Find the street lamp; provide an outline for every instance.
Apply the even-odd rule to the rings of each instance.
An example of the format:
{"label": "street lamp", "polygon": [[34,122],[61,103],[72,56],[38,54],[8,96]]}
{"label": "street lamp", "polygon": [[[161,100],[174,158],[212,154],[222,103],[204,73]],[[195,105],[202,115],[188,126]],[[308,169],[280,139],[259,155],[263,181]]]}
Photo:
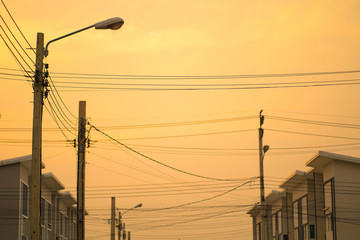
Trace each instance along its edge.
{"label": "street lamp", "polygon": [[268,210],[265,201],[264,190],[265,192],[264,186],[264,182],[263,163],[266,152],[271,148],[267,145],[264,145],[262,149],[261,148],[262,154],[260,155],[261,159],[260,164],[261,164],[260,169],[260,183],[261,199],[261,203],[260,201],[261,207],[261,215],[263,224],[262,233],[262,237],[263,235],[265,240],[269,240],[270,238],[270,234],[268,230],[269,219],[268,218]]}
{"label": "street lamp", "polygon": [[[123,231],[122,238],[123,236],[123,240],[127,239],[126,238],[125,223],[122,225],[122,220],[121,222],[122,216],[123,215],[128,212],[136,208],[142,207],[142,203],[140,203],[135,206],[129,209],[128,209],[121,214],[120,210],[119,213],[119,223],[117,227],[118,227],[118,240],[122,239],[121,238],[121,231]],[[130,237],[130,234],[129,235]]]}
{"label": "street lamp", "polygon": [[129,209],[128,209],[121,214],[123,215],[129,211],[130,211],[136,208],[142,207],[142,203],[139,203],[139,204]]}
{"label": "street lamp", "polygon": [[91,28],[95,27],[95,29],[106,29],[117,30],[121,28],[124,23],[124,21],[122,18],[118,17],[114,17],[94,24],[76,31],[70,33],[57,38],[50,41],[46,44],[44,52],[45,57],[49,56],[48,55],[48,47],[50,43],[54,42],[67,37],[86,30]]}
{"label": "street lamp", "polygon": [[262,239],[267,240],[269,240],[268,222],[267,215],[267,208],[265,202],[264,172],[263,165],[264,157],[266,153],[269,149],[270,147],[267,145],[263,146],[263,139],[264,131],[262,127],[264,123],[265,118],[262,114],[263,110],[261,110],[259,116],[260,123],[259,132],[259,158],[260,178],[260,196],[261,216],[261,224],[262,222],[261,233]]}
{"label": "street lamp", "polygon": [[[50,43],[86,30],[93,27],[96,29],[107,29],[118,30],[124,23],[123,18],[115,17],[97,23],[87,27],[52,40],[47,43],[44,49],[44,33],[37,33],[36,57],[35,70],[35,78],[33,86],[34,93],[33,110],[33,121],[32,144],[31,182],[30,191],[30,240],[40,240],[40,223],[41,175],[42,141],[42,121],[43,111],[44,89],[45,85],[43,73],[43,58],[48,56],[48,47]],[[82,240],[84,237],[84,205],[82,205],[82,211],[80,215],[78,213],[78,240]],[[84,149],[85,141],[82,145],[78,144],[79,148],[78,156],[78,160],[84,159],[85,154]],[[84,163],[82,163],[82,175],[84,171]],[[82,181],[82,190],[84,186],[84,181]],[[79,228],[79,219],[82,226]],[[78,194],[78,204],[79,202],[79,192]],[[81,233],[79,237],[79,229]],[[84,203],[82,198],[82,204]]]}

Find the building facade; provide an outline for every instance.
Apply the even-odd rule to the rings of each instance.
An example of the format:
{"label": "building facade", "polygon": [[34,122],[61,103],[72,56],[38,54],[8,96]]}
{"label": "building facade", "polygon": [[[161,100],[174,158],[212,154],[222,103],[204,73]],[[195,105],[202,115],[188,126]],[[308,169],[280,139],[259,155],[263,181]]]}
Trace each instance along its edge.
{"label": "building facade", "polygon": [[[320,151],[305,164],[311,169],[306,172],[300,171],[296,171],[280,184],[280,190],[272,192],[266,196],[265,204],[262,209],[258,203],[247,212],[253,219],[253,240],[332,240],[355,239],[354,236],[360,236],[360,196],[357,191],[360,187],[360,158]],[[265,228],[267,232],[259,229]]]}
{"label": "building facade", "polygon": [[[31,155],[22,157],[4,160],[0,161],[0,229],[1,235],[0,239],[16,239],[23,240],[30,239],[29,206],[30,196],[29,189],[31,162]],[[51,173],[42,174],[41,199],[41,240],[75,240],[76,226],[76,201],[69,192],[63,191],[64,187],[58,179]]]}

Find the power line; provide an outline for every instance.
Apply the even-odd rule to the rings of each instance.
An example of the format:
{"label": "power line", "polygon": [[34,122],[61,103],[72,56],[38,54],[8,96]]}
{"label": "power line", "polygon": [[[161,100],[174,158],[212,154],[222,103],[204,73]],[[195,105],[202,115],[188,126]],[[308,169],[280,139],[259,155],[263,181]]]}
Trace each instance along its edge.
{"label": "power line", "polygon": [[261,74],[251,74],[245,75],[247,74],[227,75],[127,75],[113,74],[115,75],[107,74],[81,73],[69,73],[53,72],[53,74],[62,75],[86,76],[109,77],[129,78],[132,79],[136,78],[141,79],[153,79],[151,78],[160,79],[187,79],[191,80],[196,79],[219,79],[254,78],[265,78],[284,77],[305,76],[326,75],[347,74],[356,73],[360,73],[360,70],[349,70],[347,71],[339,71],[319,72],[315,72],[283,73]]}
{"label": "power line", "polygon": [[355,140],[360,140],[360,138],[348,137],[341,136],[329,135],[321,134],[309,133],[293,131],[289,131],[276,129],[268,129],[268,128],[265,130],[270,131],[286,133],[298,134],[302,135],[315,136],[325,137],[334,138],[344,139]]}
{"label": "power line", "polygon": [[[7,24],[1,15],[0,16],[0,17],[10,33],[20,47],[25,54],[30,60],[33,64],[35,64],[34,62],[19,42]],[[26,62],[26,61],[21,55],[14,45],[15,44],[12,44],[13,46],[21,57],[22,57],[23,61]],[[11,41],[10,39],[3,28],[0,26],[3,31],[6,35],[9,40],[10,41]]]}
{"label": "power line", "polygon": [[126,129],[144,128],[163,127],[178,126],[189,125],[206,124],[213,123],[226,122],[244,120],[253,119],[257,117],[255,116],[246,116],[244,117],[235,117],[229,118],[215,119],[199,120],[195,121],[179,122],[168,122],[162,123],[142,124],[133,125],[121,126],[104,126],[101,128],[105,130]]}
{"label": "power line", "polygon": [[56,87],[54,83],[53,82],[51,75],[49,73],[50,84],[51,82],[50,88],[54,87],[52,88],[54,89],[56,94],[59,98],[62,103],[67,111],[69,111],[67,112],[71,114],[70,115],[76,119],[77,119],[75,115],[73,114],[72,113],[68,108],[62,99],[59,93],[58,92]]}
{"label": "power line", "polygon": [[[224,87],[247,86],[259,86],[286,85],[311,84],[322,83],[320,84],[329,83],[335,83],[358,82],[360,79],[342,79],[338,80],[304,81],[288,82],[254,83],[230,83],[214,84],[216,83],[208,84],[177,84],[173,83],[169,84],[159,83],[124,83],[102,82],[92,82],[86,81],[82,82],[76,81],[56,81],[60,84],[83,85],[88,85],[119,86],[140,86],[145,87],[143,86],[152,87]],[[120,78],[116,80],[121,80]],[[66,87],[68,86],[63,86]]]}
{"label": "power line", "polygon": [[355,124],[351,124],[334,122],[319,121],[303,119],[292,118],[277,116],[266,115],[267,118],[275,120],[293,122],[302,123],[307,124],[320,125],[336,127],[351,128],[360,129],[360,125]]}
{"label": "power line", "polygon": [[195,204],[211,200],[222,196],[234,191],[239,188],[243,186],[252,182],[253,180],[253,179],[251,180],[246,182],[231,189],[227,191],[217,195],[204,199],[187,203],[174,206],[161,208],[153,210],[149,210],[152,211],[156,211],[167,210],[171,209],[178,208]]}
{"label": "power line", "polygon": [[19,65],[28,76],[28,77],[32,79],[32,77],[28,74],[27,71],[20,61],[14,53],[10,47],[7,43],[1,33],[0,36],[7,47],[8,49],[11,53],[14,58]]}
{"label": "power line", "polygon": [[177,168],[173,167],[154,159],[143,154],[131,148],[115,139],[94,126],[95,125],[90,125],[91,127],[92,128],[101,133],[105,136],[110,139],[127,149],[141,156],[158,164],[176,171],[192,176],[206,179],[210,180],[223,181],[240,181],[237,179],[224,179],[209,177],[204,176],[188,172]]}
{"label": "power line", "polygon": [[[275,86],[264,86],[242,87],[220,87],[222,88],[216,87],[196,87],[174,88],[139,88],[117,87],[101,87],[67,86],[59,86],[59,88],[66,89],[79,89],[77,90],[60,90],[63,91],[97,91],[106,90],[108,91],[113,90],[136,91],[198,91],[221,90],[247,90],[266,89],[270,89],[293,88],[301,88],[316,87],[337,86],[356,85],[360,84],[360,79],[356,80],[350,80],[357,82],[335,83],[327,83],[311,84],[313,83],[307,84],[303,84],[291,86],[282,84]],[[258,85],[264,85],[263,83]]]}
{"label": "power line", "polygon": [[20,33],[23,37],[24,39],[27,43],[30,49],[35,53],[34,49],[32,47],[28,41],[25,36],[22,32],[15,20],[12,16],[10,12],[6,6],[3,0],[1,0],[2,3],[10,17]]}

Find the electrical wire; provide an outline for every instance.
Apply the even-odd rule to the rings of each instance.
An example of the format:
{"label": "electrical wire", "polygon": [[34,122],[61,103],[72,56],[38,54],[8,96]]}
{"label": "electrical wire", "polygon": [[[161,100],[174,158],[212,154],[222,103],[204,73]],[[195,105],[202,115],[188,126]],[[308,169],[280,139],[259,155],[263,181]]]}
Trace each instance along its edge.
{"label": "electrical wire", "polygon": [[274,129],[266,128],[267,131],[271,131],[285,133],[298,134],[302,135],[315,136],[323,137],[334,138],[344,139],[353,140],[360,140],[360,138],[348,137],[343,136],[329,135],[321,134],[309,133],[293,131],[288,131],[284,130]]}
{"label": "electrical wire", "polygon": [[209,177],[204,176],[192,173],[173,167],[154,159],[143,154],[135,150],[120,142],[114,138],[107,134],[102,131],[94,126],[95,125],[90,125],[91,127],[92,128],[101,133],[108,138],[122,146],[127,149],[145,158],[158,164],[176,171],[195,177],[202,178],[210,180],[221,181],[240,181],[237,179],[225,179]]}
{"label": "electrical wire", "polygon": [[1,0],[2,3],[7,12],[15,25],[22,36],[28,45],[31,50],[35,53],[35,51],[34,50],[25,36],[22,32],[15,20],[12,16],[12,15],[6,6],[3,0]]}
{"label": "electrical wire", "polygon": [[335,122],[318,121],[305,119],[290,118],[286,117],[266,115],[265,117],[274,120],[285,121],[292,122],[308,124],[317,125],[328,126],[335,127],[339,127],[356,129],[360,129],[360,125],[356,124],[352,124]]}
{"label": "electrical wire", "polygon": [[[174,88],[137,88],[115,87],[101,87],[67,86],[59,86],[59,88],[66,89],[60,91],[91,91],[112,90],[135,91],[203,91],[216,90],[214,91],[223,90],[248,90],[267,89],[271,89],[294,88],[299,88],[318,87],[341,86],[356,85],[360,85],[360,78],[356,82],[338,83],[330,83],[308,84],[304,84],[291,86],[282,84],[283,85],[271,86],[266,86],[244,87],[224,87],[220,88],[216,87],[196,87]],[[77,90],[65,90],[67,89],[79,89]]]}
{"label": "electrical wire", "polygon": [[[33,64],[35,64],[34,62],[24,49],[17,39],[14,35],[13,33],[1,15],[0,16],[0,17],[5,25],[12,36],[13,38],[17,43],[23,51],[25,54],[30,60]],[[0,24],[0,28],[1,28],[3,32],[11,43],[13,47],[17,52],[19,55],[28,66],[31,70],[31,68],[27,62],[23,57],[19,51],[17,49],[10,39],[8,35],[6,33],[2,26]]]}
{"label": "electrical wire", "polygon": [[347,74],[356,73],[360,73],[360,70],[351,70],[347,71],[340,71],[318,72],[314,72],[284,73],[262,74],[252,74],[246,75],[242,74],[234,75],[183,75],[127,75],[121,75],[117,74],[113,75],[107,74],[82,73],[73,73],[55,72],[52,74],[63,75],[86,76],[109,77],[113,77],[128,78],[132,79],[136,78],[141,79],[147,79],[151,78],[160,79],[187,79],[191,80],[196,79],[231,79],[236,78],[234,79],[241,78],[263,78],[286,77],[305,76],[326,75]]}

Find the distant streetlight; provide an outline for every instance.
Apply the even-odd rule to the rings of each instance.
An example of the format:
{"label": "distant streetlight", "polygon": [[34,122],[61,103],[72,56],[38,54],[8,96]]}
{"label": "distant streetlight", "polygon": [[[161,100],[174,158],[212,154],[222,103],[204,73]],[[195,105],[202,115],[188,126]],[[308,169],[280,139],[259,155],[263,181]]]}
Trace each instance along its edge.
{"label": "distant streetlight", "polygon": [[139,204],[135,206],[132,208],[128,209],[121,214],[123,215],[129,211],[130,211],[136,208],[142,207],[142,203],[139,203]]}
{"label": "distant streetlight", "polygon": [[123,240],[127,239],[126,238],[125,224],[126,223],[122,224],[122,215],[123,215],[128,212],[136,208],[142,207],[142,203],[140,203],[135,206],[129,209],[128,209],[122,213],[119,210],[119,223],[117,227],[118,227],[118,240],[120,240],[121,236],[121,231],[123,231],[122,238],[123,236]]}
{"label": "distant streetlight", "polygon": [[[34,93],[33,110],[32,154],[31,173],[30,200],[30,240],[36,240],[40,239],[40,208],[41,190],[41,169],[42,147],[42,118],[43,112],[44,90],[45,85],[43,73],[43,64],[44,55],[48,57],[48,48],[49,44],[56,41],[83,31],[93,27],[96,29],[107,29],[118,30],[124,23],[123,18],[115,17],[97,23],[87,27],[49,41],[44,49],[44,33],[37,33],[36,57],[35,72],[35,80],[33,86]],[[78,240],[84,240],[84,216],[85,214],[83,196],[83,194],[79,201],[79,188],[78,192],[77,205],[79,209],[79,203],[80,201],[82,212],[77,215],[78,223]],[[78,160],[82,159],[82,174],[84,169],[84,152],[78,152]],[[84,182],[82,179],[80,186],[84,187]],[[80,144],[78,144],[80,150]],[[79,228],[79,222],[81,223]]]}

